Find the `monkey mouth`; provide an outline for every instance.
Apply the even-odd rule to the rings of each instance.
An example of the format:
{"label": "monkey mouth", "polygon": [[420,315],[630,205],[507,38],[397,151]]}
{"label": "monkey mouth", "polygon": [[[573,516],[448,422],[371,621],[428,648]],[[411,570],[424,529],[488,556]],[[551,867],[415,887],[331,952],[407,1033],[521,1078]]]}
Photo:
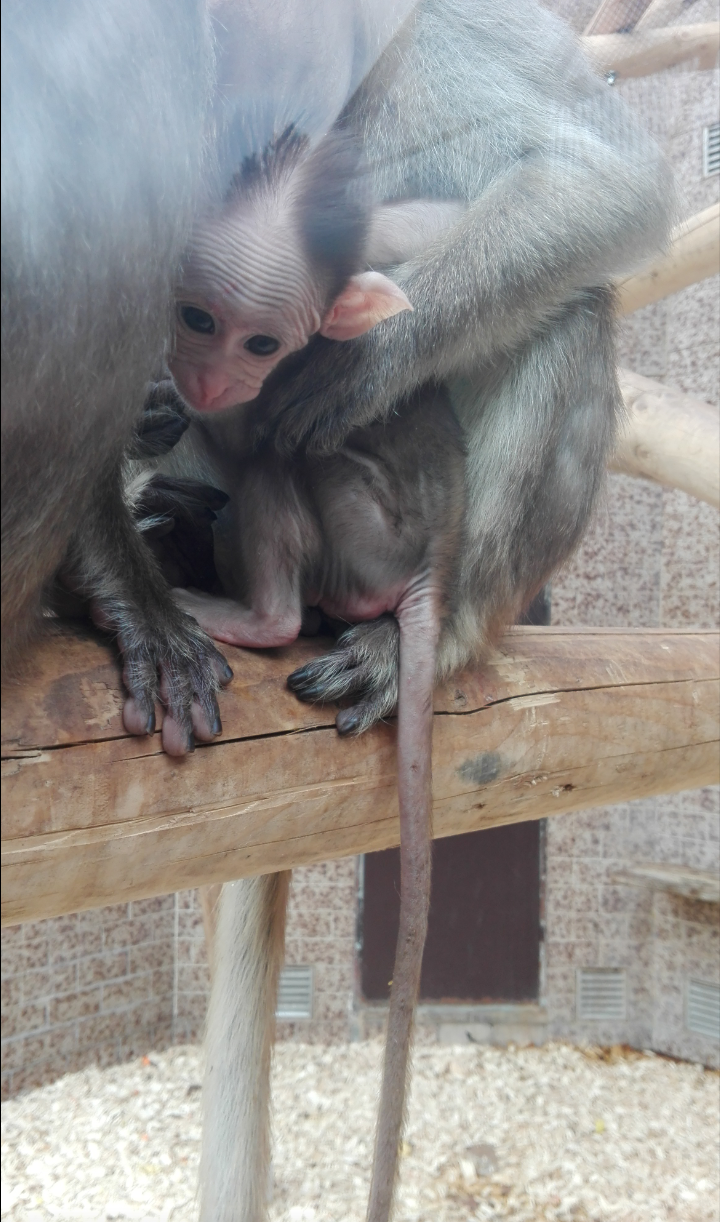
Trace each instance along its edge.
{"label": "monkey mouth", "polygon": [[256,400],[260,389],[241,383],[236,383],[223,389],[214,395],[205,391],[194,379],[183,377],[181,371],[171,369],[176,387],[186,404],[194,410],[204,414],[213,414]]}

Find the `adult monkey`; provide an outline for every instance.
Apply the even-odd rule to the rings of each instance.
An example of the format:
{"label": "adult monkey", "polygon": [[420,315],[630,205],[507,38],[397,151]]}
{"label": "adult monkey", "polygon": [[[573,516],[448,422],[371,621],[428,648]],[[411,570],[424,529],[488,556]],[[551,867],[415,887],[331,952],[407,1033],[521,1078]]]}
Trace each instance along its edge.
{"label": "adult monkey", "polygon": [[[620,399],[615,378],[611,280],[664,242],[671,217],[672,195],[660,154],[585,62],[576,43],[559,22],[527,0],[504,9],[488,0],[423,0],[347,106],[337,124],[362,143],[378,201],[440,199],[467,204],[463,216],[425,252],[390,271],[414,307],[343,345],[317,337],[291,365],[279,365],[250,409],[276,444],[290,453],[297,445],[319,453],[340,449],[351,430],[388,415],[415,388],[433,380],[445,383],[467,438],[468,512],[455,608],[444,625],[438,666],[443,675],[481,653],[494,632],[518,612],[578,541],[595,501],[612,441]],[[203,1219],[262,1218],[267,1172],[267,1088],[274,987],[281,956],[287,875],[232,884],[223,897],[218,934],[219,963],[210,1010],[209,1104],[203,1154]],[[397,691],[397,623],[390,617],[351,627],[335,651],[291,676],[291,684],[304,698],[354,701],[357,731],[394,709]],[[243,380],[242,329],[232,321],[233,289],[227,286],[227,354],[219,361],[177,347],[173,365],[187,399],[202,411],[253,399]],[[216,394],[193,400],[188,372],[217,374]],[[237,265],[258,249],[237,229]],[[212,315],[212,301],[195,301],[183,290],[181,305]]]}
{"label": "adult monkey", "polygon": [[[297,445],[322,454],[339,448],[351,429],[392,414],[395,404],[427,381],[446,381],[467,440],[469,498],[464,559],[456,606],[442,633],[438,669],[443,677],[483,652],[490,635],[516,615],[578,542],[600,486],[620,401],[615,377],[611,278],[641,261],[665,241],[673,209],[671,184],[659,152],[603,80],[594,74],[566,26],[530,0],[503,7],[490,0],[421,0],[341,114],[336,125],[359,141],[376,201],[457,201],[466,206],[459,219],[422,254],[388,270],[414,308],[343,344],[317,336],[291,361],[270,372],[287,347],[265,357],[266,382],[251,408],[263,432],[289,453]],[[363,707],[361,729],[394,709],[397,690],[397,625],[391,618],[351,629],[335,652],[294,674],[290,683],[302,699],[350,698]],[[180,323],[172,366],[187,402],[204,412],[253,399],[262,375],[248,387],[243,336],[231,319],[220,360],[200,343],[187,351],[187,329]],[[263,261],[262,248],[239,220],[236,235],[214,253],[241,273]],[[280,108],[275,130],[268,120],[269,108],[262,114],[268,132],[278,134],[290,114]],[[232,198],[219,218],[227,234],[234,224]],[[181,288],[181,306],[209,307]],[[232,311],[234,289],[224,281],[221,301]],[[219,393],[193,394],[205,375]],[[206,236],[199,225],[189,263]],[[224,79],[231,80],[233,60],[226,57]],[[257,136],[245,130],[246,149]]]}
{"label": "adult monkey", "polygon": [[[66,582],[90,600],[96,620],[117,634],[124,656],[127,728],[139,734],[153,730],[155,698],[166,704],[162,745],[174,755],[192,749],[195,735],[210,739],[220,728],[215,690],[231,676],[224,660],[194,621],[176,607],[148,549],[134,528],[121,490],[120,459],[170,329],[172,287],[195,212],[217,187],[213,153],[239,114],[262,114],[264,78],[252,74],[262,63],[266,77],[280,74],[288,97],[305,81],[302,110],[316,125],[329,124],[396,28],[409,5],[375,0],[314,0],[311,21],[298,0],[279,0],[270,7],[255,0],[233,0],[234,38],[253,43],[244,49],[246,80],[226,122],[222,89],[213,93],[213,38],[203,0],[110,0],[98,6],[86,0],[8,0],[2,7],[2,618],[3,664],[12,675],[42,618],[50,585],[60,569]],[[308,41],[307,32],[324,31],[334,50],[334,83],[313,69],[330,48],[321,38]],[[212,96],[216,99],[216,123],[208,128]],[[278,61],[278,44],[293,53]]]}
{"label": "adult monkey", "polygon": [[[39,626],[50,583],[62,565],[68,583],[93,601],[96,618],[119,634],[129,685],[143,684],[155,695],[160,667],[169,708],[163,732],[166,748],[184,751],[191,743],[191,719],[207,738],[217,717],[215,673],[227,670],[221,655],[188,616],[180,615],[156,577],[155,564],[134,527],[120,489],[120,460],[149,377],[161,356],[169,325],[171,287],[194,214],[202,198],[203,150],[212,79],[211,37],[201,0],[111,0],[98,6],[86,0],[9,0],[2,8],[2,425],[3,659],[11,673]],[[155,725],[152,698],[143,709],[129,708],[148,731]]]}

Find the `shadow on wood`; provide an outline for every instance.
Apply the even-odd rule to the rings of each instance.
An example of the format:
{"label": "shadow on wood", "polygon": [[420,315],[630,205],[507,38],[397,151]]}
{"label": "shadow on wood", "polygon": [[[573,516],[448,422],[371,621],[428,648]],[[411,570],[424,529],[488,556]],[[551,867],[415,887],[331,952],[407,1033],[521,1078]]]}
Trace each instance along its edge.
{"label": "shadow on wood", "polygon": [[[159,735],[131,739],[122,730],[120,673],[111,649],[88,630],[61,627],[35,651],[33,678],[6,695],[3,729],[2,921],[26,921],[387,847],[399,843],[395,782],[395,727],[380,725],[359,739],[341,740],[334,729],[334,708],[301,705],[285,687],[285,677],[293,668],[329,646],[319,639],[270,652],[226,649],[236,677],[221,699],[224,730],[221,739],[179,762],[161,753]],[[485,667],[465,670],[435,694],[434,835],[443,836],[711,783],[718,776],[718,636],[714,633],[513,628]]]}

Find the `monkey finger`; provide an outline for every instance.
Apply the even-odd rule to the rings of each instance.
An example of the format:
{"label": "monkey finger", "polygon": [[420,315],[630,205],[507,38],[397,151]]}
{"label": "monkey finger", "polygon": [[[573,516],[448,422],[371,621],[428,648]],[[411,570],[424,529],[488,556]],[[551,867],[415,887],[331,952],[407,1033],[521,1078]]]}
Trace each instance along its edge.
{"label": "monkey finger", "polygon": [[213,709],[208,710],[204,701],[202,703],[197,699],[192,702],[191,717],[194,735],[197,740],[203,742],[210,742],[222,732],[222,726],[216,701],[212,700],[211,704],[215,704]]}
{"label": "monkey finger", "polygon": [[157,685],[157,675],[155,667],[151,660],[145,656],[139,657],[130,654],[125,656],[125,662],[123,670],[123,682],[129,694],[123,706],[123,723],[128,733],[141,736],[153,733],[156,725],[155,710],[155,696]]}
{"label": "monkey finger", "polygon": [[211,656],[211,664],[217,680],[221,687],[227,686],[233,679],[234,673],[227,661],[219,650],[214,650]]}
{"label": "monkey finger", "polygon": [[162,746],[166,754],[175,757],[182,757],[195,751],[195,740],[192,730],[188,730],[183,721],[177,720],[167,712],[163,715],[162,728]]}
{"label": "monkey finger", "polygon": [[130,697],[124,702],[122,717],[124,728],[128,733],[139,736],[151,735],[154,731],[156,723],[154,705],[148,705],[147,700]]}
{"label": "monkey finger", "polygon": [[191,715],[192,699],[192,687],[186,674],[161,664],[161,675],[159,689],[159,697],[165,708],[162,725],[162,742],[165,752],[173,756],[182,756],[195,750],[195,745]]}
{"label": "monkey finger", "polygon": [[196,737],[203,741],[210,741],[223,731],[216,694],[206,675],[199,671],[194,675],[194,696],[191,711],[192,724]]}

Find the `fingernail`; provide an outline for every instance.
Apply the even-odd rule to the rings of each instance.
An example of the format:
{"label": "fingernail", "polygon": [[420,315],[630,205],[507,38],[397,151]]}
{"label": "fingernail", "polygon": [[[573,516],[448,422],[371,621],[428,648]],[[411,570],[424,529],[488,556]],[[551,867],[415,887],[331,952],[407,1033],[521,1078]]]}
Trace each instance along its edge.
{"label": "fingernail", "polygon": [[189,732],[187,739],[187,752],[190,753],[194,752],[196,746],[193,732]]}
{"label": "fingernail", "polygon": [[215,735],[219,735],[222,731],[222,724],[219,716],[216,716],[214,720],[211,728],[211,732]]}
{"label": "fingernail", "polygon": [[234,676],[234,673],[231,667],[227,664],[226,664],[223,676],[228,683]]}
{"label": "fingernail", "polygon": [[155,714],[154,710],[149,713],[146,725],[145,733],[148,735],[154,733],[156,723]]}

